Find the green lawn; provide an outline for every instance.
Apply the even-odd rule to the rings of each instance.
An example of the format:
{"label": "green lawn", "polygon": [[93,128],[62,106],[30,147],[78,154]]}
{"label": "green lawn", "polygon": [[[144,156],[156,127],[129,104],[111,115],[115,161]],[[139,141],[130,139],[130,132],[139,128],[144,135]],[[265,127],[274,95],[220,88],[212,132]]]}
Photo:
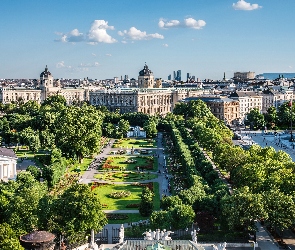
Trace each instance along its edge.
{"label": "green lawn", "polygon": [[[137,167],[139,167],[139,169],[142,167],[150,166],[150,170],[152,170],[156,169],[154,163],[154,158],[150,156],[139,156],[135,157],[129,156],[111,156],[107,158],[106,162],[109,162],[110,165],[112,165],[108,168],[112,168],[111,166],[114,166],[114,169],[129,170],[137,170]],[[131,163],[127,161],[136,161],[133,163]]]}
{"label": "green lawn", "polygon": [[146,172],[123,172],[119,171],[121,172],[110,172],[102,174],[98,174],[94,176],[96,179],[101,180],[113,182],[138,182],[146,180],[151,180],[157,178],[157,175],[155,174],[149,174]]}
{"label": "green lawn", "polygon": [[44,155],[47,153],[43,152],[39,152],[35,154],[31,151],[23,148],[18,148],[20,149],[15,152],[15,154],[16,154],[18,158],[18,162],[22,161],[21,160],[21,158],[26,158],[35,162],[37,166],[41,168],[42,167],[44,166],[38,161],[39,160],[35,158],[35,156]]}
{"label": "green lawn", "polygon": [[92,158],[84,158],[82,163],[76,162],[67,170],[70,172],[80,172],[81,174],[82,175],[86,170],[90,164],[93,160]]}
{"label": "green lawn", "polygon": [[128,147],[130,150],[133,146],[133,148],[154,148],[156,147],[156,143],[154,139],[132,139],[128,138],[126,139],[122,139],[118,140],[113,144],[113,148],[119,148],[121,147],[126,149]]}
{"label": "green lawn", "polygon": [[[126,205],[140,203],[140,196],[142,192],[142,188],[143,187],[124,184],[125,185],[115,185],[109,184],[111,185],[105,185],[97,187],[93,190],[94,193],[99,196],[101,204],[103,205],[107,205],[107,207],[103,206],[103,209],[108,210],[136,210],[139,208],[126,208]],[[119,199],[114,199],[107,196],[114,191],[129,191],[131,192],[131,196]]]}
{"label": "green lawn", "polygon": [[[136,210],[139,208],[127,208],[126,206],[129,204],[139,204],[141,200],[140,196],[142,192],[142,187],[140,186],[121,184],[117,185],[111,184],[108,185],[102,185],[93,189],[93,191],[99,198],[104,210]],[[130,191],[132,194],[128,197],[123,198],[119,199],[116,199],[108,197],[109,194],[116,191]],[[159,186],[159,184],[158,183],[154,183],[154,189],[155,193],[154,202],[154,209],[159,211],[160,207]]]}

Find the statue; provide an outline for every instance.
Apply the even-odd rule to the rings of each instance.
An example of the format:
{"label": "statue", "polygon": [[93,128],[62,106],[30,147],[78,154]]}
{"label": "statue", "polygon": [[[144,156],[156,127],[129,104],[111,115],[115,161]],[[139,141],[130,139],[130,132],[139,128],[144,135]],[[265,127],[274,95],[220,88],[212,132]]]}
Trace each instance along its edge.
{"label": "statue", "polygon": [[219,250],[226,250],[226,247],[227,243],[225,241],[223,244],[219,244],[218,249]]}
{"label": "statue", "polygon": [[213,250],[218,250],[218,247],[215,245],[213,245]]}
{"label": "statue", "polygon": [[157,229],[156,232],[155,238],[156,240],[160,240],[160,229]]}
{"label": "statue", "polygon": [[145,235],[144,240],[153,240],[152,235],[152,234],[151,230],[147,231],[142,234]]}
{"label": "statue", "polygon": [[192,241],[195,243],[197,243],[197,232],[195,228],[194,231],[191,232],[192,237]]}
{"label": "statue", "polygon": [[174,232],[170,231],[166,231],[164,228],[164,238],[161,240],[172,240],[171,237],[169,237],[170,234]]}
{"label": "statue", "polygon": [[120,228],[119,235],[119,243],[123,243],[124,241],[124,228],[123,223]]}

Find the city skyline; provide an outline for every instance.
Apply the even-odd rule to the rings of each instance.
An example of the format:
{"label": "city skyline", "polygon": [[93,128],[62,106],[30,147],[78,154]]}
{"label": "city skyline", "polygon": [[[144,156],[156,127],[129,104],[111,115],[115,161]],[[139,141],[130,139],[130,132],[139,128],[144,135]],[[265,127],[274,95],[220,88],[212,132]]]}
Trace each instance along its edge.
{"label": "city skyline", "polygon": [[147,2],[127,0],[122,1],[116,0],[105,1],[93,0],[84,1],[2,0],[0,6],[2,13],[0,19],[2,26],[0,50],[1,59],[0,78],[38,78],[46,64],[55,78],[80,78],[105,79],[127,75],[136,78],[145,61],[156,77],[165,79],[176,70],[181,70],[183,74],[190,73],[201,79],[222,79],[224,71],[227,78],[232,78],[235,71],[253,71],[257,73],[274,72],[295,72],[294,58],[295,36],[292,31],[295,22],[292,17],[295,1],[289,0],[282,1],[256,0],[215,0],[151,1]]}

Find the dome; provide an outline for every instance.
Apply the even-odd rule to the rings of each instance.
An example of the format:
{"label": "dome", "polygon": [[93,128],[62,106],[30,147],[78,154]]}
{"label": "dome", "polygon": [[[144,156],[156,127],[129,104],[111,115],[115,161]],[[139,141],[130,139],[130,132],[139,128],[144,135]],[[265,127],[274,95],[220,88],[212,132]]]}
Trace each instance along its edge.
{"label": "dome", "polygon": [[37,243],[48,242],[53,241],[55,237],[55,235],[49,232],[45,231],[35,231],[28,234],[20,236],[20,240],[23,242]]}
{"label": "dome", "polygon": [[48,69],[46,64],[45,70],[40,74],[40,77],[47,77],[51,75],[51,74],[48,70]]}
{"label": "dome", "polygon": [[145,63],[144,69],[139,72],[139,76],[148,76],[153,75],[152,71],[150,70],[146,64]]}

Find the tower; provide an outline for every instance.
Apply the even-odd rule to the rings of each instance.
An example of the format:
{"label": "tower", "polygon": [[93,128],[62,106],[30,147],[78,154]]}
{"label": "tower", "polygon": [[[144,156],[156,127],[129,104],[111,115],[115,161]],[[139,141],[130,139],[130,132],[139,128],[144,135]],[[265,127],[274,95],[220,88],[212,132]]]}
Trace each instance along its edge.
{"label": "tower", "polygon": [[138,87],[141,88],[153,88],[154,86],[154,77],[153,73],[148,67],[145,62],[145,64],[144,69],[139,72],[138,81]]}
{"label": "tower", "polygon": [[40,81],[41,97],[41,101],[45,100],[47,97],[48,93],[51,87],[52,89],[53,87],[53,78],[52,74],[48,71],[48,68],[46,64],[45,70],[40,74]]}

